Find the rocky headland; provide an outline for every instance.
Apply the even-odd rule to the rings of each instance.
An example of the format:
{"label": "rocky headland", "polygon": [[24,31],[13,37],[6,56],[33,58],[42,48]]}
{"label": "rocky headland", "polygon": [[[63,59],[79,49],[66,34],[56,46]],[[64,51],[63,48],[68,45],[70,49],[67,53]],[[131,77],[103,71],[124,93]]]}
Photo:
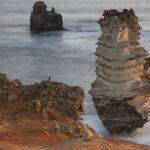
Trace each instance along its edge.
{"label": "rocky headland", "polygon": [[55,12],[55,8],[52,7],[52,10],[50,11],[47,10],[47,7],[43,1],[38,1],[37,3],[36,1],[33,7],[33,11],[31,12],[30,23],[30,27],[32,31],[54,31],[63,30],[63,22],[62,15]]}
{"label": "rocky headland", "polygon": [[150,95],[150,74],[147,72],[150,64],[150,60],[147,52],[144,48],[140,46],[139,39],[140,32],[141,28],[138,23],[138,19],[133,10],[132,9],[128,10],[124,9],[121,13],[116,10],[112,10],[104,11],[103,16],[98,22],[101,26],[102,34],[98,42],[98,46],[96,51],[96,55],[98,58],[96,62],[97,63],[96,72],[97,76],[96,80],[92,84],[92,88],[90,92],[92,94],[95,105],[99,116],[103,122],[104,126],[107,128],[110,133],[121,133],[123,132],[130,133],[138,128],[141,128],[148,120],[148,115],[149,107],[148,102]]}
{"label": "rocky headland", "polygon": [[84,96],[84,91],[80,87],[76,86],[72,87],[65,84],[52,81],[48,80],[40,83],[36,83],[32,85],[24,85],[18,80],[12,80],[4,74],[0,74],[0,149],[5,150],[77,150],[81,150],[118,149],[118,150],[123,148],[129,150],[148,150],[149,147],[120,140],[114,139],[106,139],[99,137],[95,131],[87,125],[86,125],[79,121],[81,116],[84,112],[83,104]]}

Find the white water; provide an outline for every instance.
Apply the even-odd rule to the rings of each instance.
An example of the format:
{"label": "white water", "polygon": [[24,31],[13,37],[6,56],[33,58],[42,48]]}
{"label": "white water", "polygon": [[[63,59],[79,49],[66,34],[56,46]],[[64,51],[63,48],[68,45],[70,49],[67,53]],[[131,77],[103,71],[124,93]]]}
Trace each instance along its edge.
{"label": "white water", "polygon": [[[150,0],[76,0],[45,0],[45,2],[49,7],[53,6],[57,7],[57,11],[63,13],[64,22],[64,26],[71,31],[48,32],[38,35],[31,34],[29,28],[29,19],[33,4],[36,0],[1,0],[0,9],[0,72],[3,72],[7,74],[11,77],[21,79],[26,84],[40,81],[46,79],[50,76],[52,79],[72,85],[79,85],[85,90],[86,96],[85,102],[86,114],[84,117],[85,122],[87,123],[103,136],[109,136],[98,117],[92,101],[91,97],[88,93],[91,82],[93,82],[95,78],[95,63],[96,58],[94,54],[96,49],[96,44],[98,36],[100,36],[100,28],[96,22],[102,14],[104,9],[112,9],[116,8],[120,10],[124,8],[134,8],[135,11],[139,18],[140,23],[143,28],[141,38],[142,45],[150,52],[150,13]],[[127,137],[121,137],[123,138],[131,140],[135,142],[150,145],[150,122],[149,122],[133,136]]]}

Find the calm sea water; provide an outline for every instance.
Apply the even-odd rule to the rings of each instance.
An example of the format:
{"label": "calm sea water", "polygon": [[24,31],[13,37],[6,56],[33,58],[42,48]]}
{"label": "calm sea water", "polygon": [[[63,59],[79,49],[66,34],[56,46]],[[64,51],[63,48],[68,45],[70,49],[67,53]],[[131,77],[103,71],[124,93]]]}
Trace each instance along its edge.
{"label": "calm sea water", "polygon": [[[140,24],[143,28],[141,36],[141,44],[150,52],[150,0],[75,0],[45,0],[45,2],[48,6],[50,10],[52,6],[56,7],[57,11],[63,14],[65,28],[69,29],[69,31],[51,32],[47,32],[37,35],[30,33],[29,24],[30,13],[35,0],[1,0],[0,9],[0,72],[6,73],[12,78],[17,78],[26,84],[30,84],[42,80],[48,79],[49,75],[54,80],[66,83],[70,85],[79,85],[85,90],[86,96],[85,101],[86,113],[84,117],[84,121],[94,128],[98,132],[103,136],[107,136],[109,135],[99,119],[93,104],[91,97],[88,93],[91,83],[95,78],[95,62],[96,58],[94,54],[95,52],[97,39],[101,33],[100,28],[96,22],[102,15],[103,9],[112,9],[116,8],[120,10],[124,8],[133,8],[138,16]],[[143,129],[139,129],[135,135],[121,137],[135,142],[150,145],[150,122],[145,125]]]}

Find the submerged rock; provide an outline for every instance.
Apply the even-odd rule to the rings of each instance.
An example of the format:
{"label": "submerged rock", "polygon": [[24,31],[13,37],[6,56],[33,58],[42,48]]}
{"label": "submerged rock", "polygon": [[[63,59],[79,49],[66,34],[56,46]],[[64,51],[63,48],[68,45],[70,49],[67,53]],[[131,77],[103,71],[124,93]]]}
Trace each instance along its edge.
{"label": "submerged rock", "polygon": [[148,118],[148,111],[149,109],[148,100],[150,96],[150,76],[147,72],[150,63],[148,56],[148,54],[144,48],[140,46],[139,39],[139,33],[141,29],[138,23],[138,19],[133,10],[128,10],[124,9],[121,13],[116,10],[112,10],[104,11],[103,17],[99,21],[102,30],[102,34],[98,42],[98,46],[96,52],[98,58],[96,62],[97,63],[96,72],[97,76],[96,81],[92,84],[92,88],[90,92],[92,94],[95,105],[99,116],[102,120],[106,128],[112,133],[116,133],[125,132],[129,133],[143,126],[147,122]]}
{"label": "submerged rock", "polygon": [[43,1],[39,1],[35,3],[33,7],[33,11],[31,12],[30,23],[30,27],[32,30],[39,31],[43,31],[47,30],[52,31],[63,30],[63,22],[62,15],[55,12],[55,8],[53,8],[53,6],[51,11],[47,11],[47,7]]}

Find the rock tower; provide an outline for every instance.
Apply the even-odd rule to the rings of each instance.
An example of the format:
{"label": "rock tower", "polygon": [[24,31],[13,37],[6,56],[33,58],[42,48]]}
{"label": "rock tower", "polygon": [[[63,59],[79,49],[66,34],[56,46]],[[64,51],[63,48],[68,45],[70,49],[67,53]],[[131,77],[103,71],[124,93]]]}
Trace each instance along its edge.
{"label": "rock tower", "polygon": [[110,133],[118,133],[125,132],[129,133],[143,126],[147,122],[148,118],[148,113],[149,109],[148,100],[150,96],[150,76],[147,71],[149,67],[149,62],[148,54],[144,48],[140,46],[139,39],[140,32],[141,28],[138,23],[138,19],[133,10],[132,9],[128,10],[124,9],[121,13],[116,10],[112,10],[104,11],[103,16],[98,22],[101,26],[102,34],[98,42],[98,46],[96,51],[96,55],[98,58],[96,62],[97,63],[96,72],[97,76],[96,80],[92,84],[92,88],[90,92],[93,97],[94,102],[99,116],[103,122],[104,126],[107,128]]}
{"label": "rock tower", "polygon": [[30,22],[30,26],[31,30],[38,31],[47,31],[45,30],[52,31],[63,30],[63,22],[62,15],[55,12],[55,8],[53,6],[51,11],[47,11],[47,7],[43,1],[39,1],[35,3],[33,7],[33,11],[31,13]]}

